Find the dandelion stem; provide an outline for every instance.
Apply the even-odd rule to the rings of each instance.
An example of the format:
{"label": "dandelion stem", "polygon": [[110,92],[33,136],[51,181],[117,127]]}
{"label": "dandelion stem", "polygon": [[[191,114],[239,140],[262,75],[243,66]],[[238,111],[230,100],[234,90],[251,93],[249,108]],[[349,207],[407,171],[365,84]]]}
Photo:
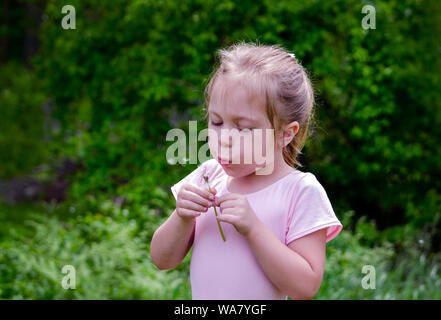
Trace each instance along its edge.
{"label": "dandelion stem", "polygon": [[[226,241],[222,228],[220,224],[220,221],[216,219],[217,221],[218,227],[222,238],[225,243]],[[210,186],[208,182],[208,176],[204,175],[204,179],[208,187],[209,191],[209,192],[213,194],[213,193]],[[215,213],[216,217],[218,217],[217,210],[216,211],[216,206],[213,206]]]}

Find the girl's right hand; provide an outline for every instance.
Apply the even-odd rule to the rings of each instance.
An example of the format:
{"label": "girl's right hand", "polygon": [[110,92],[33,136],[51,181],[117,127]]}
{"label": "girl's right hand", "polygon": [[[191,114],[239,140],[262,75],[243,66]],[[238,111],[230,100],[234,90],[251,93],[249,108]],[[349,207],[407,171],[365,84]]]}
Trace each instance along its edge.
{"label": "girl's right hand", "polygon": [[207,190],[199,187],[195,185],[189,183],[185,183],[181,188],[177,196],[176,207],[176,211],[179,216],[183,219],[189,221],[200,215],[203,212],[207,212],[209,207],[214,205],[216,191],[215,188],[212,188],[213,194]]}

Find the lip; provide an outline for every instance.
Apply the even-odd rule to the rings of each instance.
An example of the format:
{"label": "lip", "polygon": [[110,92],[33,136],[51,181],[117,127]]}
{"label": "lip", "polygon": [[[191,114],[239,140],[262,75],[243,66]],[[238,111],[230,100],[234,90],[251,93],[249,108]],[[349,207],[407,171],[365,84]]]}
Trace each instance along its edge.
{"label": "lip", "polygon": [[231,165],[232,163],[231,161],[227,161],[223,160],[222,159],[218,157],[218,159],[217,159],[220,164],[224,167],[227,167]]}

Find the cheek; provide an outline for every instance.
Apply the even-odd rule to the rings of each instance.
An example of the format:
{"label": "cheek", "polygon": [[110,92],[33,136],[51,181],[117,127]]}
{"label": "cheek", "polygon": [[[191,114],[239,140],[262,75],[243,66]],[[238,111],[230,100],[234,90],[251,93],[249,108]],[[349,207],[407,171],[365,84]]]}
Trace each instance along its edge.
{"label": "cheek", "polygon": [[253,163],[256,164],[262,163],[262,157],[269,159],[273,159],[274,157],[275,147],[274,134],[272,130],[263,130],[254,134],[253,133],[252,144],[251,148],[253,156]]}
{"label": "cheek", "polygon": [[261,154],[266,152],[267,148],[266,143],[266,139],[267,135],[264,129],[260,131],[258,131],[254,132],[250,140],[252,141],[251,143],[251,147],[254,154],[258,153]]}
{"label": "cheek", "polygon": [[241,164],[248,165],[253,165],[255,162],[255,156],[256,152],[261,153],[262,148],[256,147],[256,144],[261,142],[254,140],[253,134],[248,134],[236,138],[234,142],[232,153],[232,158],[237,159]]}
{"label": "cheek", "polygon": [[213,158],[217,158],[220,153],[220,146],[219,146],[221,130],[219,128],[213,127],[209,127],[208,130],[208,145]]}
{"label": "cheek", "polygon": [[244,159],[244,155],[248,154],[252,154],[252,139],[247,138],[247,137],[243,135],[241,136],[234,137],[232,147],[231,154],[232,152],[232,159],[237,159],[233,161],[240,162],[241,164],[245,164]]}

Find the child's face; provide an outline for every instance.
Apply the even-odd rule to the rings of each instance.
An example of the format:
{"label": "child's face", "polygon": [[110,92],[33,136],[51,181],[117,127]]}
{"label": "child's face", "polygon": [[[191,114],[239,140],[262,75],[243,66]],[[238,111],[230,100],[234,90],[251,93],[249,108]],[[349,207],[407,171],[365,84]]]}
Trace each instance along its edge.
{"label": "child's face", "polygon": [[[213,157],[223,164],[223,159],[230,163],[222,166],[227,174],[234,177],[239,177],[251,174],[257,169],[274,162],[274,154],[275,150],[274,139],[274,132],[270,122],[267,117],[263,105],[255,99],[249,99],[248,95],[245,89],[233,81],[223,81],[222,84],[216,84],[216,89],[213,91],[208,108],[209,118],[208,128],[209,132],[208,136],[210,151]],[[222,131],[224,135],[222,138]]]}

